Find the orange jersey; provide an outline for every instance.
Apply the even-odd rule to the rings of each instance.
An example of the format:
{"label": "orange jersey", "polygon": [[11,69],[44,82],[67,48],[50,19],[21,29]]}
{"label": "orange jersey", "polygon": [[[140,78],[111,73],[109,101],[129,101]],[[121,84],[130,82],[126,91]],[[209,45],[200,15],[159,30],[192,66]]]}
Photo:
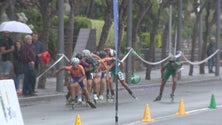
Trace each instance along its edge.
{"label": "orange jersey", "polygon": [[100,59],[99,62],[99,68],[100,66],[101,70],[105,70],[106,69],[105,66],[107,66],[109,61],[110,61],[114,58],[107,57],[106,58]]}
{"label": "orange jersey", "polygon": [[65,69],[71,72],[72,76],[73,77],[77,77],[84,76],[85,75],[85,71],[83,67],[80,65],[78,65],[78,66],[75,70],[73,66],[65,66]]}

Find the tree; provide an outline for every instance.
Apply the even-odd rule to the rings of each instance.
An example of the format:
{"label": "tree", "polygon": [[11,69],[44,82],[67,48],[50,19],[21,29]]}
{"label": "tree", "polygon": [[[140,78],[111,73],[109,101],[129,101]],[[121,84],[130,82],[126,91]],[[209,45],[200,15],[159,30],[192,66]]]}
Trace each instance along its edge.
{"label": "tree", "polygon": [[[7,9],[5,8],[8,8],[10,4],[11,3],[6,0],[4,0],[0,2],[0,17],[2,17],[3,12]],[[1,19],[1,20],[2,20],[3,19]]]}
{"label": "tree", "polygon": [[[15,11],[16,0],[1,0],[0,3],[0,18],[1,18],[3,13],[5,12],[9,19],[12,20],[16,20],[16,9]],[[1,22],[3,20],[1,19],[0,19]]]}
{"label": "tree", "polygon": [[122,43],[122,39],[123,35],[124,27],[125,22],[127,13],[128,0],[122,0],[120,5],[119,8],[119,33],[118,46],[118,50],[119,48],[118,52],[120,50]]}
{"label": "tree", "polygon": [[101,34],[100,40],[98,46],[97,45],[97,50],[102,50],[104,48],[105,44],[106,41],[109,33],[109,31],[112,25],[112,21],[113,17],[112,19],[113,13],[113,6],[112,1],[108,0],[106,0],[106,4],[104,16],[104,22],[105,22],[103,26],[103,28]]}
{"label": "tree", "polygon": [[[164,2],[160,3],[160,4],[156,2],[158,1],[152,1],[151,6],[151,11],[148,12],[148,16],[152,19],[152,23],[150,33],[150,43],[148,55],[146,55],[148,60],[152,62],[156,61],[155,60],[155,36],[158,30],[159,25],[160,21],[160,15],[163,11],[163,10],[166,6],[168,3],[169,2]],[[152,65],[147,65],[146,68],[146,78],[144,78],[150,80],[151,78],[150,76],[152,67],[150,66]]]}
{"label": "tree", "polygon": [[[46,49],[48,49],[49,36],[49,32],[52,24],[52,20],[55,15],[57,11],[55,10],[57,10],[56,6],[57,8],[57,3],[56,1],[58,0],[38,0],[40,1],[36,1],[36,3],[35,3],[39,9],[42,16],[43,22],[43,24],[42,28],[43,28],[41,32],[40,38],[43,42],[43,45],[44,43]],[[46,78],[47,77],[43,75],[40,79],[38,84],[38,88],[45,88]],[[41,65],[40,72],[42,72],[46,69],[46,65]]]}
{"label": "tree", "polygon": [[[201,58],[202,60],[206,58],[206,51],[209,35],[212,29],[213,24],[215,24],[216,20],[216,12],[214,8],[217,8],[214,6],[216,6],[214,1],[206,1],[206,8],[205,6],[206,10],[205,21],[204,20],[205,24],[205,29],[203,37],[203,41],[202,50]],[[205,72],[205,63],[201,63],[203,64],[200,64],[200,74],[204,74]],[[211,9],[214,10],[214,13],[212,18],[211,19],[210,21],[211,13]]]}
{"label": "tree", "polygon": [[[197,16],[196,15],[197,19],[196,17],[195,22],[193,25],[192,41],[191,55],[191,59],[189,60],[194,61],[194,57],[195,53],[194,55],[196,46],[198,31],[198,25],[200,18],[201,10],[202,12],[203,8],[200,9],[200,11],[198,11],[198,4],[196,0],[194,3],[194,11]],[[193,65],[190,65],[189,75],[191,76],[193,73]]]}
{"label": "tree", "polygon": [[6,12],[10,20],[16,20],[17,16],[16,15],[16,7],[15,9],[16,0],[8,0],[9,5],[7,9],[6,7]]}
{"label": "tree", "polygon": [[86,11],[86,16],[89,18],[93,18],[94,13],[93,15],[93,9],[95,1],[96,0],[89,0],[88,5]]}

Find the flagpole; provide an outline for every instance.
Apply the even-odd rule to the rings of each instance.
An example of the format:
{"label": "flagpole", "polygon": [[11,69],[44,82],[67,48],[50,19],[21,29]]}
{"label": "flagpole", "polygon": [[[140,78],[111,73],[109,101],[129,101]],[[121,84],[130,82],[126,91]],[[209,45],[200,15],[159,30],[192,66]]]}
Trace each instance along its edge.
{"label": "flagpole", "polygon": [[114,25],[115,41],[115,46],[116,56],[115,54],[116,58],[115,67],[115,71],[116,89],[115,87],[116,93],[115,108],[115,124],[118,125],[118,53],[119,55],[118,49],[118,45],[119,33],[118,35],[119,27],[119,21],[118,6],[118,0],[113,0],[113,7],[114,21]]}

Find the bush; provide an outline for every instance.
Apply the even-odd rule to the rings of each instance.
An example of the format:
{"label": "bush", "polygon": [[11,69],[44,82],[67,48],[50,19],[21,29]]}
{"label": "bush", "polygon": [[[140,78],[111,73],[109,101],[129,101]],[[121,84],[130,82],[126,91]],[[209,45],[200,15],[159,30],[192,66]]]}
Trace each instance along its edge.
{"label": "bush", "polygon": [[[141,41],[146,43],[146,48],[149,48],[150,44],[150,33],[148,32],[144,32],[146,33],[143,33],[140,35]],[[161,39],[161,34],[157,34],[155,37],[155,46],[156,48],[160,48],[162,46],[161,43],[162,37]]]}

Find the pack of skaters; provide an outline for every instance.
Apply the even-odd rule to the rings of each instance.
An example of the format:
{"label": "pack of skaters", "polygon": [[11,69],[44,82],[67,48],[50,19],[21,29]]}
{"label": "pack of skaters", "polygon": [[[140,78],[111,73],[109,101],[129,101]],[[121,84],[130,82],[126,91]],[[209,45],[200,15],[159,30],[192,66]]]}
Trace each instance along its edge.
{"label": "pack of skaters", "polygon": [[100,81],[99,82],[99,89],[98,87],[99,94],[98,99],[99,97],[99,101],[103,101],[104,99],[104,95],[103,97],[106,88],[106,84],[108,79],[107,80],[108,76],[107,78],[108,74],[108,70],[106,69],[107,67],[107,61],[105,59],[107,55],[105,51],[103,51],[103,50],[98,53],[98,54],[101,59],[97,61],[99,61],[98,69],[97,72],[99,73],[96,73],[100,75],[98,76]]}
{"label": "pack of skaters", "polygon": [[[107,90],[107,100],[109,99],[113,100],[114,98],[114,94],[113,81],[116,77],[116,67],[115,69],[116,60],[120,63],[120,65],[117,72],[118,72],[118,76],[117,74],[118,79],[123,87],[124,87],[133,98],[136,99],[136,97],[130,88],[129,87],[127,82],[126,84],[125,78],[123,73],[120,69],[120,66],[124,66],[123,65],[123,62],[118,59],[117,59],[114,58],[115,54],[115,50],[114,50],[110,48],[106,48],[105,50],[107,53],[109,57],[106,57],[105,59],[107,62],[107,66],[106,70],[107,69],[109,73],[108,73]],[[109,95],[109,90],[111,93],[111,98]]]}
{"label": "pack of skaters", "polygon": [[173,83],[172,88],[171,95],[170,93],[171,101],[175,100],[174,99],[174,93],[176,89],[176,86],[178,78],[178,72],[181,67],[182,67],[182,63],[178,61],[175,60],[177,59],[173,56],[171,56],[168,61],[168,62],[165,63],[161,69],[161,80],[162,78],[161,82],[159,94],[154,100],[155,101],[160,101],[162,97],[164,88],[166,83],[170,76],[172,76]]}
{"label": "pack of skaters", "polygon": [[97,79],[96,81],[94,78],[94,76],[97,70],[98,66],[98,61],[100,58],[100,57],[92,53],[87,49],[84,49],[82,52],[83,57],[80,61],[80,64],[84,67],[86,74],[87,88],[90,93],[93,89],[93,98],[95,102],[98,100],[98,95],[97,95],[98,93],[97,88],[99,87],[97,87],[99,83]]}
{"label": "pack of skaters", "polygon": [[71,59],[71,65],[69,66],[65,66],[57,70],[56,69],[55,75],[56,75],[63,70],[69,71],[71,75],[71,81],[70,85],[69,90],[71,97],[71,104],[73,105],[78,102],[79,86],[81,87],[82,91],[84,94],[86,98],[86,103],[88,103],[89,104],[91,108],[96,108],[96,107],[90,100],[90,96],[89,92],[86,87],[84,83],[84,80],[86,76],[84,68],[79,64],[80,62],[81,61],[77,58],[75,57]]}

